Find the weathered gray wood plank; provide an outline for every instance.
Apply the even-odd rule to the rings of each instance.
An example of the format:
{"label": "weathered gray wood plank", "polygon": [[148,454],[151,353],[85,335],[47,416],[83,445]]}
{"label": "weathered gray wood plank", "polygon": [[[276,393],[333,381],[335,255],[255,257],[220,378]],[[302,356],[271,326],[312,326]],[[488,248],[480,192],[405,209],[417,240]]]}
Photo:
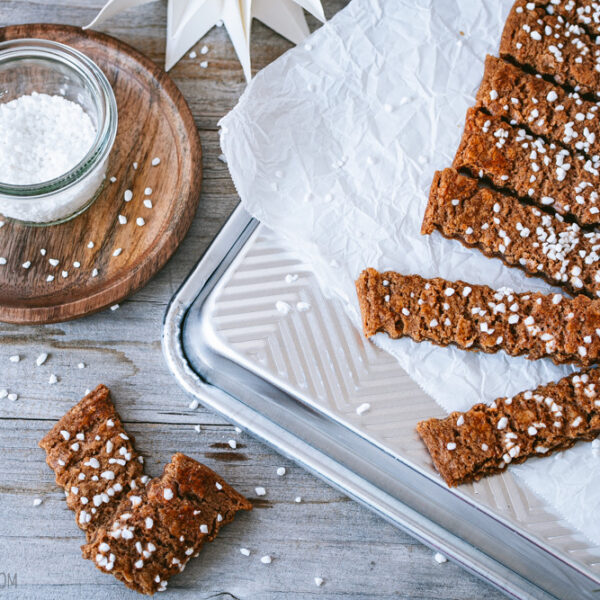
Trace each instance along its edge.
{"label": "weathered gray wood plank", "polygon": [[[203,194],[191,231],[169,264],[144,288],[114,312],[108,311],[71,323],[33,327],[0,325],[0,385],[20,394],[16,403],[0,399],[0,596],[28,599],[133,598],[137,596],[80,558],[79,546],[83,540],[36,443],[45,432],[86,390],[101,381],[110,386],[129,430],[134,434],[151,474],[157,474],[175,451],[183,451],[217,469],[229,481],[258,502],[252,514],[243,515],[174,580],[165,598],[223,599],[336,598],[368,599],[417,598],[496,599],[502,596],[452,564],[437,565],[431,551],[246,435],[236,435],[232,427],[206,409],[188,410],[188,397],[179,389],[165,366],[160,346],[162,320],[167,303],[238,202],[226,165],[219,161],[218,119],[234,106],[244,87],[242,74],[224,29],[214,28],[203,41],[209,48],[207,69],[200,68],[199,60],[183,59],[171,73],[190,104],[201,135],[204,152]],[[102,0],[0,0],[0,25],[42,21],[80,25],[92,20]],[[112,20],[103,30],[126,41],[160,63],[164,60],[166,3],[156,2]],[[290,47],[289,43],[258,23],[254,23],[253,60],[259,70]],[[326,13],[330,16],[346,4],[346,0],[325,0]],[[17,588],[2,587],[3,574],[17,573]],[[44,350],[51,355],[43,367],[34,367],[35,357]],[[210,447],[236,437],[238,450]],[[258,559],[267,552],[275,557],[271,566],[262,565]],[[264,498],[255,498],[254,487],[261,484],[268,490]],[[238,553],[241,545],[253,550],[249,559]],[[57,385],[47,385],[51,372],[60,377]],[[312,578],[323,576],[325,585],[317,589]],[[285,466],[288,474],[278,478],[276,467]],[[23,357],[17,364],[7,361],[14,353]],[[34,508],[32,500],[41,497],[43,504]],[[298,494],[305,500],[299,504],[293,501]],[[192,426],[203,426],[199,435]]]}
{"label": "weathered gray wood plank", "polygon": [[[243,514],[175,580],[167,597],[224,598],[278,598],[289,592],[295,597],[310,597],[318,592],[325,597],[380,598],[477,598],[483,586],[452,564],[438,565],[429,550],[381,521],[378,517],[308,475],[301,469],[270,451],[247,435],[233,433],[228,426],[206,424],[198,434],[191,425],[136,424],[126,424],[129,431],[136,437],[138,449],[145,455],[148,472],[157,475],[175,449],[185,452],[214,468],[256,504],[252,514]],[[0,551],[3,572],[17,573],[18,593],[28,598],[85,597],[96,598],[137,597],[80,558],[79,547],[84,538],[44,462],[44,452],[35,446],[48,427],[46,422],[3,419],[0,423],[0,475],[2,500],[0,526]],[[267,553],[274,557],[271,565],[262,565],[258,559]],[[266,495],[258,498],[253,488],[258,485],[266,487]],[[322,576],[326,582],[321,589],[315,587],[314,576]],[[229,438],[237,439],[238,449],[232,450],[226,445]],[[238,550],[243,546],[253,551],[251,557],[244,557]],[[278,466],[287,468],[283,477],[275,475]],[[43,504],[33,507],[33,498],[42,498]],[[303,496],[301,504],[294,501],[297,495]],[[499,594],[491,593],[489,598],[500,598]]]}

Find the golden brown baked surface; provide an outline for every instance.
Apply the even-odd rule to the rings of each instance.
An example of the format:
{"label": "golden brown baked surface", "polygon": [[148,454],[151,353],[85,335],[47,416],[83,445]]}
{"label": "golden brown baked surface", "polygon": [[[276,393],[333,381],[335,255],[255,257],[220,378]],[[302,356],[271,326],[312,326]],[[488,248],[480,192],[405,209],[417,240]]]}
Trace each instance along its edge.
{"label": "golden brown baked surface", "polygon": [[427,234],[437,230],[445,237],[461,241],[465,246],[477,248],[487,256],[499,258],[508,265],[523,269],[529,275],[543,278],[550,283],[562,287],[571,294],[585,294],[593,298],[600,297],[600,232],[583,230],[575,223],[568,223],[559,215],[549,214],[534,206],[527,205],[514,197],[479,185],[477,180],[462,175],[452,168],[435,174],[422,226],[422,233]]}
{"label": "golden brown baked surface", "polygon": [[510,125],[499,117],[488,114],[479,108],[468,109],[463,136],[453,164],[453,168],[467,170],[472,176],[489,180],[494,186],[515,194],[543,209],[551,208],[558,213],[572,217],[581,225],[592,225],[600,223],[600,171],[592,167],[587,157],[579,153],[572,153],[560,145],[529,134],[524,128]]}
{"label": "golden brown baked surface", "polygon": [[46,452],[46,461],[49,467],[54,470],[57,484],[65,490],[67,504],[76,514],[77,525],[89,536],[98,527],[108,520],[118,505],[121,498],[135,486],[143,485],[143,459],[135,450],[133,437],[127,434],[111,400],[108,387],[100,385],[65,414],[39,444]]}
{"label": "golden brown baked surface", "polygon": [[197,555],[206,541],[212,541],[223,526],[232,521],[238,510],[252,510],[252,505],[209,468],[182,454],[176,453],[159,478],[152,479],[141,493],[130,492],[119,508],[111,521],[97,531],[92,541],[82,547],[82,556],[93,561],[97,568],[113,575],[135,591],[151,595],[166,588],[169,578],[182,571],[189,560]]}
{"label": "golden brown baked surface", "polygon": [[589,371],[567,376],[556,383],[547,384],[530,391],[521,392],[512,398],[499,398],[489,406],[478,404],[465,413],[454,412],[444,419],[431,419],[418,423],[417,430],[429,452],[435,467],[449,486],[454,486],[505,470],[509,464],[523,462],[531,457],[542,457],[570,447],[578,440],[592,441],[600,432],[600,373],[596,368]]}
{"label": "golden brown baked surface", "polygon": [[507,19],[502,36],[500,47],[500,56],[514,60],[518,64],[526,66],[541,74],[551,76],[558,82],[585,93],[596,94],[600,91],[600,73],[597,67],[599,58],[596,52],[597,48],[594,37],[590,36],[580,24],[570,22],[560,15],[550,14],[545,7],[541,7],[530,0],[517,0],[514,5]]}
{"label": "golden brown baked surface", "polygon": [[425,279],[418,275],[404,275],[391,271],[380,273],[373,269],[366,269],[356,283],[365,336],[369,337],[382,330],[394,339],[407,336],[418,342],[425,340],[443,346],[453,344],[464,350],[477,350],[493,353],[501,350],[512,356],[523,355],[532,360],[547,357],[558,363],[572,362],[587,365],[597,362],[600,356],[600,301],[593,301],[582,295],[572,299],[559,294],[516,293],[507,288],[495,290],[487,286],[447,280],[441,278]]}

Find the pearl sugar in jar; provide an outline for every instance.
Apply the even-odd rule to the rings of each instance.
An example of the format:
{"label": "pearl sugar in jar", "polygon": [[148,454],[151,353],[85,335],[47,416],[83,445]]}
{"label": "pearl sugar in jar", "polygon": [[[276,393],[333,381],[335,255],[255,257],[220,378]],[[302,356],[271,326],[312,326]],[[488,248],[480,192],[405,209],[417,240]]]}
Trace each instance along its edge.
{"label": "pearl sugar in jar", "polygon": [[63,222],[83,212],[97,197],[105,179],[108,160],[117,131],[117,109],[113,92],[105,76],[95,63],[78,51],[62,44],[45,40],[24,39],[0,43],[0,215],[32,225],[47,225]]}

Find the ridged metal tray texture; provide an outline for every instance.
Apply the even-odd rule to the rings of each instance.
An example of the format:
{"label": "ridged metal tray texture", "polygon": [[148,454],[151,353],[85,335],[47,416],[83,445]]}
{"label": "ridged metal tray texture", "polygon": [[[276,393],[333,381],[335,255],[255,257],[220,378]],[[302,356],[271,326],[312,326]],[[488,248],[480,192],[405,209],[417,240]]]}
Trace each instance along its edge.
{"label": "ridged metal tray texture", "polygon": [[[416,422],[431,417],[442,417],[445,413],[408,375],[392,357],[364,338],[337,301],[324,297],[309,266],[290,250],[281,238],[263,226],[259,227],[213,290],[207,307],[212,337],[211,344],[245,368],[298,397],[311,406],[355,431],[381,448],[430,477],[437,477],[425,448],[415,432]],[[556,515],[509,470],[505,473],[456,488],[455,493],[466,497],[484,511],[564,558],[575,566],[594,574],[600,574],[600,549]],[[364,402],[371,408],[360,416],[355,411]],[[289,312],[281,311],[289,305]]]}

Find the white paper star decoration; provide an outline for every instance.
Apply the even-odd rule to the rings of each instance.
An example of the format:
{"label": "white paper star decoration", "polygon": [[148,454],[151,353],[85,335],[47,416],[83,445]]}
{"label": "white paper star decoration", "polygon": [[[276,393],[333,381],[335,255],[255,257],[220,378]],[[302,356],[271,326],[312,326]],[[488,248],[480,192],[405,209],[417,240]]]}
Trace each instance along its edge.
{"label": "white paper star decoration", "polygon": [[[221,21],[225,25],[243,69],[247,81],[251,79],[250,44],[251,21],[256,18],[296,45],[310,34],[303,11],[305,9],[323,22],[325,21],[324,11],[320,0],[168,0],[166,70],[171,69],[188,50],[214,26]],[[126,9],[149,3],[156,0],[109,0],[93,21],[84,28],[92,27]]]}

